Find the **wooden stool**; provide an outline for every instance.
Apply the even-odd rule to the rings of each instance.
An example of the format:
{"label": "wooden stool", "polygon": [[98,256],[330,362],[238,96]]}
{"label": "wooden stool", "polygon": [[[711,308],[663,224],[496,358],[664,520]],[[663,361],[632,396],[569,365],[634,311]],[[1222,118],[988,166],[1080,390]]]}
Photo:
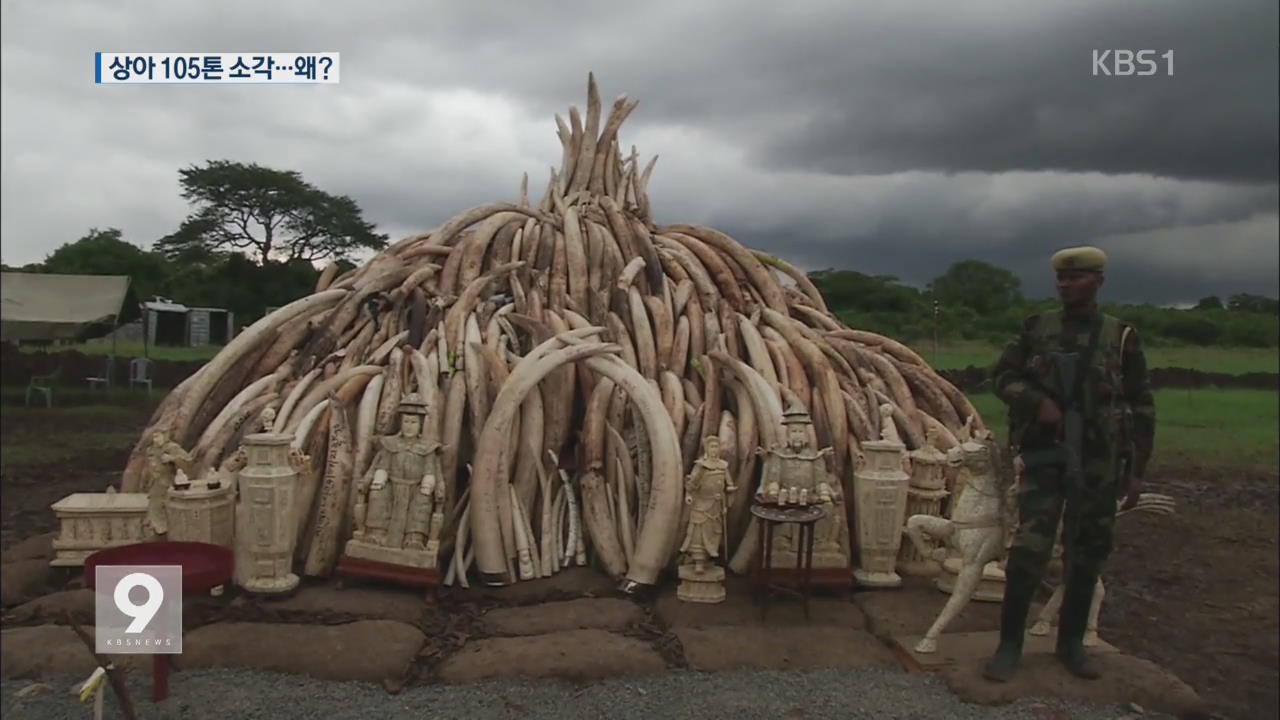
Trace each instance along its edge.
{"label": "wooden stool", "polygon": [[[761,605],[761,618],[766,617],[770,595],[776,591],[799,595],[802,601],[805,619],[809,619],[809,597],[812,569],[812,561],[815,539],[814,531],[816,523],[826,515],[824,508],[818,505],[794,506],[758,505],[751,506],[751,512],[759,521],[759,545],[756,565],[757,577],[753,587]],[[796,569],[800,579],[800,590],[772,583],[772,557],[773,531],[776,526],[785,523],[795,524],[799,537],[799,545],[796,555]]]}

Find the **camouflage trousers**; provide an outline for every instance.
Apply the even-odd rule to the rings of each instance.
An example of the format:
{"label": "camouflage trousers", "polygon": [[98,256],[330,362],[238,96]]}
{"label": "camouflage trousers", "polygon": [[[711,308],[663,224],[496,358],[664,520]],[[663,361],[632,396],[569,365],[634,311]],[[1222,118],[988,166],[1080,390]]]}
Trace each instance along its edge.
{"label": "camouflage trousers", "polygon": [[1073,489],[1057,451],[1022,452],[1026,469],[1018,494],[1019,523],[1009,551],[1008,565],[1020,567],[1040,577],[1052,554],[1061,518],[1064,559],[1064,566],[1074,566],[1096,577],[1112,550],[1119,484],[1114,470],[1104,458],[1085,458],[1082,486]]}

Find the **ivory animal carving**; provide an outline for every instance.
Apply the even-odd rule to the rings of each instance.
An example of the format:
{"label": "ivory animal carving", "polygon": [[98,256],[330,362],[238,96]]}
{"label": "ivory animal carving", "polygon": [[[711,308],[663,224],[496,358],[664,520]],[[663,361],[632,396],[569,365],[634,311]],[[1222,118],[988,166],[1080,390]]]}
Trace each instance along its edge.
{"label": "ivory animal carving", "polygon": [[1001,486],[995,455],[998,451],[989,434],[967,441],[947,452],[949,465],[964,467],[968,472],[968,479],[953,507],[950,519],[925,515],[915,515],[906,520],[907,533],[919,552],[941,562],[948,555],[945,547],[929,548],[925,540],[926,536],[945,543],[960,553],[963,563],[953,591],[941,612],[914,649],[922,654],[936,652],[938,637],[969,601],[980,580],[987,564],[997,559],[1004,550],[1009,529],[1005,512],[1004,490]]}

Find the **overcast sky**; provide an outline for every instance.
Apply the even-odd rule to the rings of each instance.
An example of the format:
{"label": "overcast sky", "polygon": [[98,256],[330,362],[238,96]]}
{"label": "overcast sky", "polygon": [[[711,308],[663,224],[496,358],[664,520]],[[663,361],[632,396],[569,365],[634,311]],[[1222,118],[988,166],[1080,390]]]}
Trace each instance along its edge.
{"label": "overcast sky", "polygon": [[[177,228],[189,209],[179,194],[178,169],[220,158],[295,170],[324,190],[351,196],[392,240],[437,226],[464,209],[488,202],[517,200],[521,174],[528,171],[536,199],[560,153],[553,115],[584,104],[587,72],[596,72],[605,107],[620,93],[641,101],[620,134],[624,148],[660,157],[649,188],[657,221],[705,223],[810,270],[831,267],[890,274],[921,286],[959,260],[976,257],[1017,271],[1031,297],[1051,294],[1047,255],[1068,244],[1096,243],[1112,256],[1106,295],[1118,301],[1187,302],[1209,294],[1278,294],[1278,6],[1275,0],[1055,0],[728,2],[668,0],[523,2],[138,1],[4,0],[2,23],[2,256],[10,266],[34,262],[94,227],[116,227],[141,248]],[[341,52],[339,85],[94,85],[93,52]],[[1174,50],[1172,77],[1162,57],[1155,77],[1094,77],[1091,52],[1108,48]]]}

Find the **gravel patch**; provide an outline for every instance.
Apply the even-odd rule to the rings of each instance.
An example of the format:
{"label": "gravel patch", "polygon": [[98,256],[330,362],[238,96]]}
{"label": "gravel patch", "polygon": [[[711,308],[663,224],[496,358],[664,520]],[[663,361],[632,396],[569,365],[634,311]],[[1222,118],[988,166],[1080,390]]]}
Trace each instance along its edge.
{"label": "gravel patch", "polygon": [[[156,707],[149,702],[149,675],[130,672],[130,691],[140,715],[148,718],[200,720],[303,718],[353,719],[490,718],[598,718],[652,720],[659,718],[782,718],[805,720],[820,718],[918,718],[927,720],[985,718],[1043,720],[1069,717],[1075,720],[1111,720],[1167,717],[1118,706],[1101,706],[1051,700],[1022,699],[1010,705],[991,707],[962,703],[937,677],[871,668],[854,670],[773,671],[743,670],[712,673],[678,671],[640,678],[622,678],[587,684],[546,681],[494,681],[458,686],[423,686],[391,696],[378,685],[332,682],[255,670],[189,670],[171,676],[171,697]],[[91,715],[90,707],[79,704],[69,689],[82,678],[63,677],[47,680],[45,690],[19,698],[17,692],[32,684],[26,681],[0,681],[0,708],[6,717],[80,720]],[[106,717],[121,717],[108,690]]]}

